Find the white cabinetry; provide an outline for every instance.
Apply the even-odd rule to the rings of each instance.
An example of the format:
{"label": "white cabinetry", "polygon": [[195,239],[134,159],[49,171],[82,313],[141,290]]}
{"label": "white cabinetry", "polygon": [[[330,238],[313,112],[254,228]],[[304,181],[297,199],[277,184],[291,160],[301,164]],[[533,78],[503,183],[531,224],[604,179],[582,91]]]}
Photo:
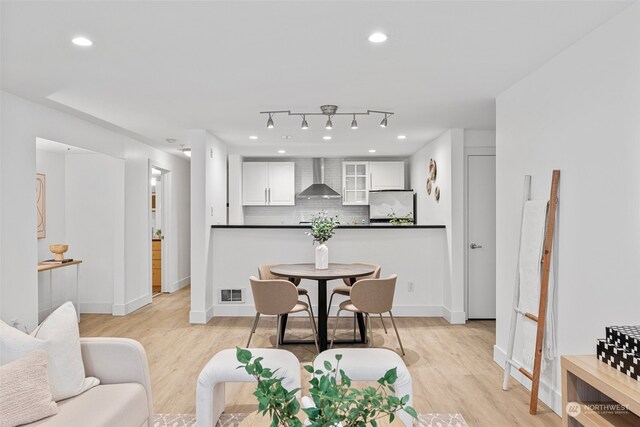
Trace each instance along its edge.
{"label": "white cabinetry", "polygon": [[292,162],[243,162],[243,205],[248,206],[284,206],[295,205],[295,164]]}
{"label": "white cabinetry", "polygon": [[368,201],[369,191],[384,190],[405,190],[405,163],[402,161],[382,161],[376,162],[354,161],[345,161],[343,164],[343,205],[368,205]]}
{"label": "white cabinetry", "polygon": [[368,205],[369,180],[369,166],[368,162],[350,162],[343,162],[343,205]]}
{"label": "white cabinetry", "polygon": [[381,190],[405,190],[405,179],[404,162],[400,161],[382,161],[380,162],[369,162],[370,184],[370,190],[374,191]]}

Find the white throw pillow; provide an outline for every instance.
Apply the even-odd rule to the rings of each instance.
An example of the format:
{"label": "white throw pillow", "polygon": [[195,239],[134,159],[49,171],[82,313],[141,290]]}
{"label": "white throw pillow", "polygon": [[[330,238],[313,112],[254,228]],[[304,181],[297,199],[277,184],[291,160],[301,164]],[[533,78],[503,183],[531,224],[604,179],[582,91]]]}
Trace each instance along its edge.
{"label": "white throw pillow", "polygon": [[55,401],[66,399],[77,395],[99,384],[99,379],[91,377],[85,378],[85,372],[81,352],[79,332],[75,308],[71,302],[67,302],[57,309],[29,335],[18,330],[0,321],[0,366],[9,363],[37,349],[44,349],[48,355],[48,370],[51,393]]}
{"label": "white throw pillow", "polygon": [[0,427],[12,427],[33,422],[58,413],[57,404],[53,402],[48,379],[47,362],[47,353],[43,350],[37,350],[23,357],[0,367]]}

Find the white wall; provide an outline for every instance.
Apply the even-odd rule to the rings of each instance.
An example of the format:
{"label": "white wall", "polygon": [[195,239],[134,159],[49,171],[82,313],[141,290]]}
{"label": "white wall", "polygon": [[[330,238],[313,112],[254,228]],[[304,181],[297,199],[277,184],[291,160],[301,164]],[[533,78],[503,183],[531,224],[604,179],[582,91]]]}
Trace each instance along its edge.
{"label": "white wall", "polygon": [[[443,281],[448,275],[446,268],[446,234],[444,229],[398,229],[365,228],[347,229],[338,227],[334,236],[328,241],[330,263],[372,262],[382,265],[382,277],[398,274],[393,311],[395,316],[442,316]],[[212,280],[208,285],[214,292],[214,315],[219,316],[251,316],[256,315],[248,277],[257,274],[257,265],[265,264],[313,262],[315,248],[310,237],[305,234],[308,229],[302,227],[289,229],[213,228],[211,261],[215,272]],[[219,289],[244,288],[246,300],[243,304],[218,304]],[[302,284],[308,290],[317,314],[317,282],[304,280]],[[332,315],[337,312],[338,302],[345,298],[334,298],[332,305]],[[343,283],[339,280],[329,282],[329,288]],[[414,291],[409,293],[408,282],[414,283]]]}
{"label": "white wall", "polygon": [[[464,131],[460,129],[452,129],[427,144],[410,158],[410,175],[411,187],[417,192],[417,224],[442,224],[446,226],[448,256],[445,259],[448,275],[443,282],[443,295],[444,315],[447,320],[453,323],[464,323],[466,319],[464,308],[464,216],[463,206],[464,174],[463,165]],[[437,176],[431,195],[427,195],[426,186],[429,162],[433,158],[437,163]],[[441,193],[440,201],[436,202],[434,196],[435,186],[440,187]]]}
{"label": "white wall", "polygon": [[[153,148],[120,133],[61,112],[26,100],[5,92],[0,92],[1,100],[2,139],[1,178],[2,208],[0,229],[2,234],[1,250],[0,287],[2,291],[1,316],[6,322],[16,319],[31,329],[37,324],[38,303],[37,274],[35,268],[38,256],[35,222],[33,179],[36,172],[35,139],[39,137],[71,145],[125,160],[125,256],[126,260],[124,289],[117,289],[114,304],[114,313],[125,314],[151,301],[150,290],[150,270],[144,267],[151,255],[148,249],[148,159],[154,159],[170,165],[176,179],[172,180],[172,192],[180,198],[173,206],[173,218],[180,218],[180,232],[189,226],[189,217],[178,211],[188,205],[189,191],[189,163],[185,160]],[[175,257],[181,261],[171,279],[176,281],[189,276],[189,263],[182,258]],[[176,239],[172,251],[176,253],[189,252],[189,233],[182,240]]]}
{"label": "white wall", "polygon": [[[36,172],[45,174],[46,184],[46,197],[45,201],[46,215],[46,228],[45,238],[37,240],[37,260],[51,259],[53,255],[49,249],[49,244],[66,243],[65,220],[65,154],[48,151],[36,150]],[[47,316],[51,297],[50,288],[54,297],[53,305],[56,306],[70,299],[75,300],[75,280],[73,276],[73,287],[70,282],[71,277],[66,268],[39,274],[38,278],[39,282],[38,291],[39,311],[38,315],[40,320]],[[54,279],[52,285],[55,285],[55,289],[50,287],[50,279]]]}
{"label": "white wall", "polygon": [[213,278],[213,268],[210,255],[212,246],[211,235],[211,224],[227,224],[227,148],[225,144],[205,130],[190,130],[189,135],[191,150],[191,265],[191,300],[190,323],[206,323],[213,315],[213,290],[211,285]]}
{"label": "white wall", "polygon": [[495,147],[496,145],[496,130],[470,130],[464,129],[464,148],[472,148]]}
{"label": "white wall", "polygon": [[[84,260],[79,272],[80,288],[80,310],[84,313],[111,313],[114,300],[114,288],[124,286],[124,205],[125,183],[124,160],[98,154],[68,155],[66,161],[66,235],[65,242],[69,244],[68,257]],[[67,282],[75,283],[75,277]]]}
{"label": "white wall", "polygon": [[[640,324],[639,300],[640,254],[640,172],[638,165],[640,153],[640,4],[635,3],[499,96],[497,102],[497,328],[495,359],[501,362],[507,345],[514,282],[524,174],[532,175],[532,194],[535,199],[548,199],[552,168],[561,170],[556,272],[557,300],[557,331],[559,355],[595,353],[596,339],[604,337],[606,325]],[[542,386],[540,397],[556,411],[560,412],[560,358],[546,374],[550,387]]]}
{"label": "white wall", "polygon": [[237,154],[230,154],[228,157],[228,196],[229,208],[228,212],[229,218],[229,224],[238,225],[244,224],[244,211],[242,197],[242,170],[243,157]]}

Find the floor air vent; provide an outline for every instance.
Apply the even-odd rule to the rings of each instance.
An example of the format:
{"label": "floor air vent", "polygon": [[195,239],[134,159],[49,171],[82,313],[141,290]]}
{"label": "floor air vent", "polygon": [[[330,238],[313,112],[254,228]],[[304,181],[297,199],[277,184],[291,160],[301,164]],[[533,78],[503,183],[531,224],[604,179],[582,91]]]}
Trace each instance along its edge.
{"label": "floor air vent", "polygon": [[219,295],[219,303],[239,303],[244,302],[244,289],[221,289]]}

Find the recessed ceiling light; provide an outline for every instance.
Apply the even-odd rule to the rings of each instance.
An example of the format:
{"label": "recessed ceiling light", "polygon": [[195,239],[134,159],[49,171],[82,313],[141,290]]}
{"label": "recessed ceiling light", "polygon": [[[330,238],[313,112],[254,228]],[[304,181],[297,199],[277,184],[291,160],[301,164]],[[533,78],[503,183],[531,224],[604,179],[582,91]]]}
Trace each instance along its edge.
{"label": "recessed ceiling light", "polygon": [[381,43],[386,41],[387,39],[387,35],[383,33],[379,32],[375,32],[369,36],[368,40],[373,43]]}
{"label": "recessed ceiling light", "polygon": [[402,140],[406,139],[406,135],[398,135],[397,138],[398,140]]}
{"label": "recessed ceiling light", "polygon": [[92,46],[93,42],[89,39],[85,37],[79,36],[72,39],[72,43],[78,46],[85,47],[87,47]]}
{"label": "recessed ceiling light", "polygon": [[248,137],[250,138],[249,139],[253,140],[257,140],[258,138],[258,136],[252,135]]}
{"label": "recessed ceiling light", "polygon": [[287,152],[284,150],[278,150],[278,153],[280,154],[284,154]]}
{"label": "recessed ceiling light", "polygon": [[288,140],[292,139],[292,135],[282,135],[282,139]]}
{"label": "recessed ceiling light", "polygon": [[375,149],[371,149],[370,148],[369,153],[374,153],[377,151]]}
{"label": "recessed ceiling light", "polygon": [[326,135],[328,136],[323,136],[323,139],[326,140],[331,140],[332,138],[333,137]]}

